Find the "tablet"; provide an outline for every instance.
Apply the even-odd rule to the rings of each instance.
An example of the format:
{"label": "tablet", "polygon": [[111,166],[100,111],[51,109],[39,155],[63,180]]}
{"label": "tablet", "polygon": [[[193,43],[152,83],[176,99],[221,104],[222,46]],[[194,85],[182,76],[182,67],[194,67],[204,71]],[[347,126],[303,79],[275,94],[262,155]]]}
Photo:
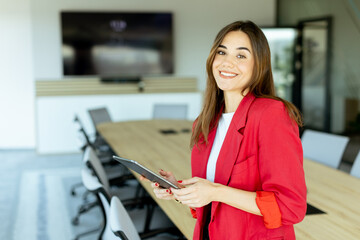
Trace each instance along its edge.
{"label": "tablet", "polygon": [[118,156],[113,156],[113,159],[126,166],[127,168],[132,170],[136,172],[150,180],[151,182],[155,182],[159,183],[160,187],[168,189],[171,187],[176,189],[180,189],[178,187],[172,183],[161,176],[148,169],[139,163],[134,160],[133,160],[122,158]]}

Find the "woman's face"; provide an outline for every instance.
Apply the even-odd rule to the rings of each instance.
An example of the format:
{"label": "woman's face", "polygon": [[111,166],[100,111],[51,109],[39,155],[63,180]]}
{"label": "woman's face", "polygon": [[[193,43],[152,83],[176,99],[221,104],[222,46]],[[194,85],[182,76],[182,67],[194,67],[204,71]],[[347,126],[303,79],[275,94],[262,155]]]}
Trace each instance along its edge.
{"label": "woman's face", "polygon": [[213,62],[212,69],[214,77],[219,88],[225,92],[223,93],[232,92],[241,92],[250,81],[251,79],[254,66],[254,56],[249,37],[244,32],[240,31],[232,31],[227,34],[218,48],[217,48],[215,57]]}

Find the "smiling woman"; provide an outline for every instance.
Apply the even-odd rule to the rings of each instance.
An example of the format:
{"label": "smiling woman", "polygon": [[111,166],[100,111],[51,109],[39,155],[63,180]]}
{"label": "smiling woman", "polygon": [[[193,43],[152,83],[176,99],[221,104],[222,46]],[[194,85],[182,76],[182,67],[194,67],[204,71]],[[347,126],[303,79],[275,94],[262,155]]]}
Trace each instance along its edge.
{"label": "smiling woman", "polygon": [[191,141],[192,153],[191,158],[193,178],[177,182],[174,174],[161,170],[160,174],[180,187],[180,189],[162,189],[153,183],[154,192],[158,198],[170,200],[174,199],[190,207],[193,214],[197,219],[193,237],[197,240],[220,239],[236,240],[241,239],[296,239],[293,226],[304,218],[306,211],[306,187],[304,177],[302,147],[297,126],[302,125],[299,111],[290,103],[276,96],[271,68],[269,45],[261,29],[250,21],[238,21],[225,26],[218,34],[211,49],[206,66],[208,78],[203,109],[194,123]]}

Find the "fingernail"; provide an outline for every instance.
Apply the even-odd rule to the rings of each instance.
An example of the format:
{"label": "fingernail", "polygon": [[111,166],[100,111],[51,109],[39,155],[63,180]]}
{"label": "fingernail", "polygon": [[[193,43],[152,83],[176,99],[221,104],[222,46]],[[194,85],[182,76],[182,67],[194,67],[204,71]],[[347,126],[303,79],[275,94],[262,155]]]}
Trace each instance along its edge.
{"label": "fingernail", "polygon": [[158,187],[160,185],[157,183],[155,183],[155,186]]}
{"label": "fingernail", "polygon": [[178,183],[182,183],[182,180],[179,180]]}
{"label": "fingernail", "polygon": [[166,189],[166,192],[169,193],[170,193],[169,189]]}

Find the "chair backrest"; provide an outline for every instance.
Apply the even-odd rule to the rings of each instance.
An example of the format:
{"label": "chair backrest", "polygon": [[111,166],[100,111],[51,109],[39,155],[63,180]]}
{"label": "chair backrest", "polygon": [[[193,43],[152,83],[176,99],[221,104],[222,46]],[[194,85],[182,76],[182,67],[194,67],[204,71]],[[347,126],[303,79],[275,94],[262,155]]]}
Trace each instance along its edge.
{"label": "chair backrest", "polygon": [[112,122],[112,120],[108,111],[107,108],[104,107],[100,108],[92,109],[88,110],[90,116],[93,124],[95,128],[100,123],[108,122]]}
{"label": "chair backrest", "polygon": [[94,192],[99,190],[99,189],[103,187],[102,185],[99,181],[96,176],[92,174],[92,172],[88,169],[84,167],[81,171],[82,182],[86,189],[90,191],[90,192]]}
{"label": "chair backrest", "polygon": [[187,118],[187,116],[188,106],[185,104],[156,104],[154,105],[153,114],[153,118],[156,119],[181,119],[183,120]]}
{"label": "chair backrest", "polygon": [[109,182],[108,177],[104,168],[100,160],[96,154],[94,150],[91,146],[87,146],[84,152],[83,159],[84,164],[90,168],[91,168],[94,173],[106,190],[108,192],[110,192],[110,186]]}
{"label": "chair backrest", "polygon": [[96,194],[99,204],[100,204],[103,215],[104,221],[103,227],[100,233],[100,237],[97,239],[108,240],[118,240],[118,239],[112,231],[110,227],[110,195],[103,186],[100,182],[96,176],[91,173],[90,169],[89,169],[85,167],[81,170],[82,181],[87,190]]}
{"label": "chair backrest", "polygon": [[82,140],[83,142],[81,148],[84,152],[86,146],[91,146],[93,145],[91,141],[90,142],[90,138],[85,129],[80,119],[76,114],[74,120],[74,121],[77,125],[78,131],[81,135]]}
{"label": "chair backrest", "polygon": [[140,240],[140,237],[134,225],[134,224],[126,210],[121,202],[118,197],[114,196],[113,196],[111,200],[110,209],[110,225],[111,229],[114,233],[116,235],[121,239],[123,240],[127,239],[136,240]]}
{"label": "chair backrest", "polygon": [[338,168],[340,164],[341,160],[347,144],[349,141],[349,137],[331,134],[312,130],[306,129],[301,138],[303,150],[304,157],[321,163],[334,168]]}
{"label": "chair backrest", "polygon": [[360,151],[359,151],[355,159],[350,172],[351,175],[356,177],[360,178]]}

